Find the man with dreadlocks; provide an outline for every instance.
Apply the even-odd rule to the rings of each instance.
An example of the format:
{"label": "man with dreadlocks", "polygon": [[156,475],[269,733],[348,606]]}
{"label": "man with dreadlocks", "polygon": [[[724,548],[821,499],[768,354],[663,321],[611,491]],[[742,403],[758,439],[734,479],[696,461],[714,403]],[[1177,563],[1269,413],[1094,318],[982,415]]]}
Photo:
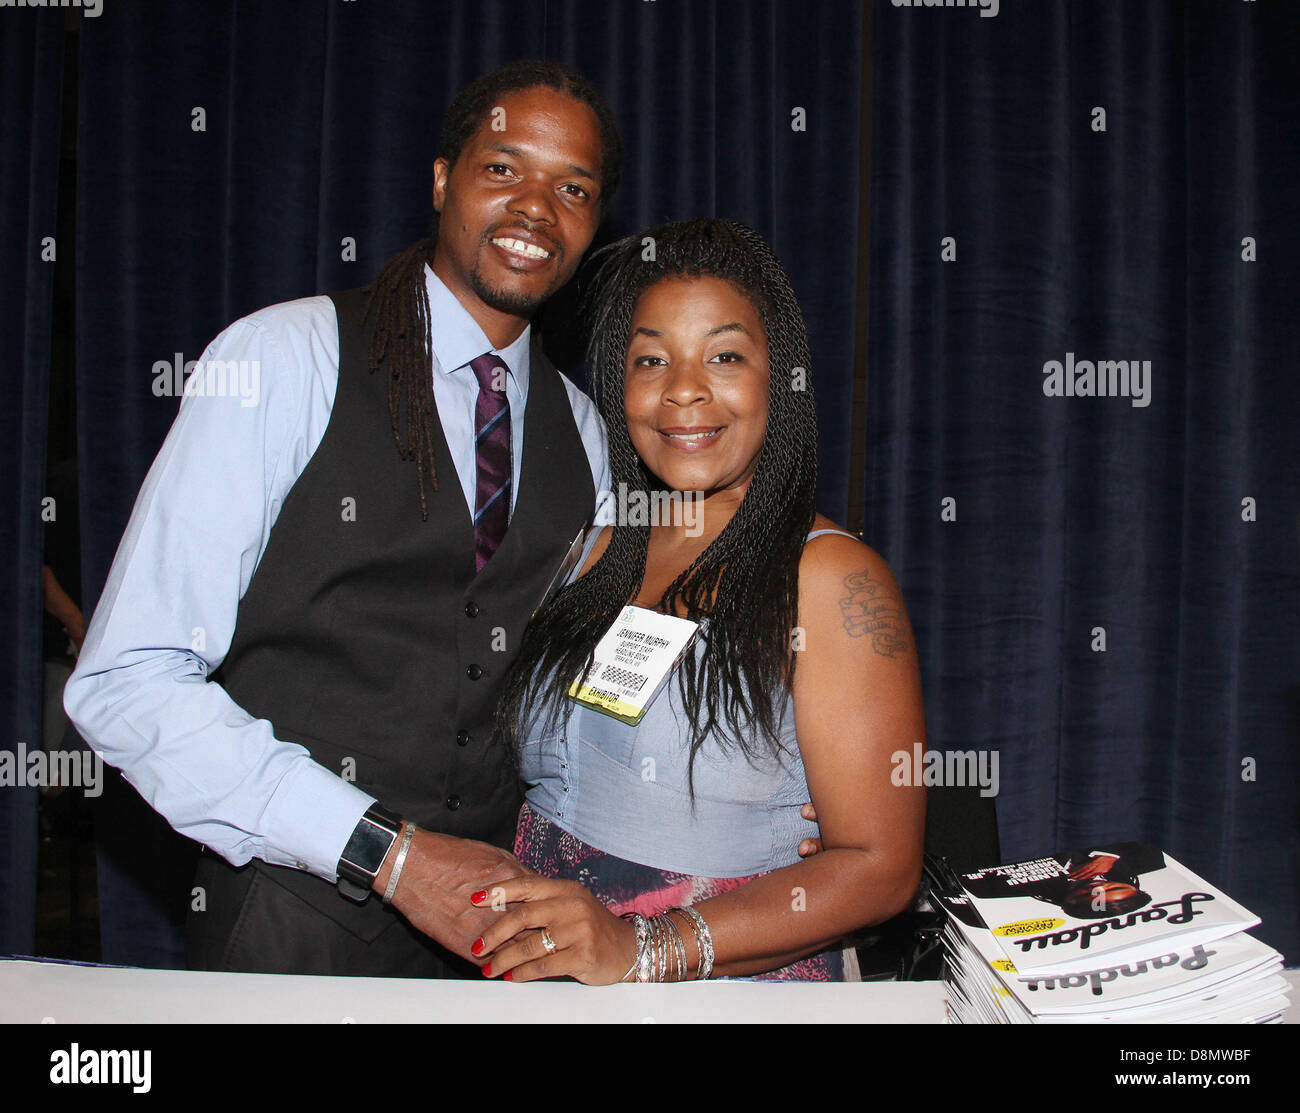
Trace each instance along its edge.
{"label": "man with dreadlocks", "polygon": [[85,736],[177,830],[207,845],[196,881],[203,893],[187,925],[187,960],[202,969],[379,976],[443,976],[475,970],[428,941],[431,936],[463,958],[492,917],[466,899],[489,877],[521,872],[509,854],[520,799],[514,763],[492,729],[492,713],[524,626],[608,481],[604,427],[593,406],[533,345],[528,322],[536,309],[572,276],[619,180],[620,141],[606,102],[583,77],[558,64],[520,61],[481,77],[460,92],[447,113],[434,174],[435,234],[390,261],[370,288],[271,306],[229,327],[202,360],[256,360],[262,370],[262,403],[249,408],[198,392],[185,403],[141,491],[68,691],[67,709]]}
{"label": "man with dreadlocks", "polygon": [[[599,534],[578,577],[543,606],[530,625],[499,710],[500,725],[517,746],[528,791],[515,852],[544,877],[501,878],[492,896],[515,906],[486,931],[476,952],[491,959],[484,973],[522,981],[565,974],[591,984],[766,974],[783,979],[852,980],[855,962],[829,945],[855,928],[887,919],[907,907],[920,877],[925,788],[893,781],[891,755],[924,740],[918,661],[897,583],[879,555],[816,513],[816,430],[805,328],[787,275],[762,237],[733,221],[701,220],[655,228],[611,246],[598,277],[589,366],[609,435],[613,477],[620,488],[699,493],[704,507],[694,521],[616,522]],[[625,631],[640,607],[700,624],[676,674],[643,708],[611,716],[607,702],[568,698],[575,677],[594,685],[606,674],[590,672],[597,644],[617,618]],[[810,789],[826,850],[800,862],[795,846],[818,830],[799,814]],[[643,630],[671,626],[643,613]]]}

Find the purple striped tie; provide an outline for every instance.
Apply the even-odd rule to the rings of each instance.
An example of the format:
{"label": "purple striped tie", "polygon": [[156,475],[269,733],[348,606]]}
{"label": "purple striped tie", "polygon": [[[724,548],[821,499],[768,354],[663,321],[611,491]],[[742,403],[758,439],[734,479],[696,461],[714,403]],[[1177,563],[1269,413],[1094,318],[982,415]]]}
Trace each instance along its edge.
{"label": "purple striped tie", "polygon": [[480,386],[475,415],[475,434],[477,475],[474,523],[476,554],[476,571],[481,571],[499,546],[505,534],[509,517],[512,476],[510,414],[506,392],[507,365],[496,355],[487,353],[469,362]]}

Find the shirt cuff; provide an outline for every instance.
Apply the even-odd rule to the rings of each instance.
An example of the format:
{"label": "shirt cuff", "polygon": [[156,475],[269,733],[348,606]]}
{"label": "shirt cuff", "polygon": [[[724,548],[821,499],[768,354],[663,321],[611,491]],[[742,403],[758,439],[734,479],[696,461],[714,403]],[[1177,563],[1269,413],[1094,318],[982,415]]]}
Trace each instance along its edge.
{"label": "shirt cuff", "polygon": [[301,762],[299,768],[285,776],[270,803],[267,812],[266,852],[262,856],[267,863],[306,870],[332,883],[336,881],[338,861],[357,824],[367,809],[377,801],[372,796],[312,760]]}

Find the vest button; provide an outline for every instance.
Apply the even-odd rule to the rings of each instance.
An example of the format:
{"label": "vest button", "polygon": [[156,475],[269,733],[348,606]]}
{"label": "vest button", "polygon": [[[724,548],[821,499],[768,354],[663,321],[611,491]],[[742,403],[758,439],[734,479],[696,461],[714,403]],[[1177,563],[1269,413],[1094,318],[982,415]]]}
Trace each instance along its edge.
{"label": "vest button", "polygon": [[471,600],[465,603],[464,612],[468,618],[476,618],[480,612],[480,608],[476,602]]}
{"label": "vest button", "polygon": [[448,810],[456,811],[460,806],[461,802],[459,796],[455,794],[452,794],[447,797],[445,802]]}
{"label": "vest button", "polygon": [[468,678],[475,681],[481,678],[483,674],[483,669],[477,664],[470,664],[466,670]]}
{"label": "vest button", "polygon": [[462,747],[468,745],[471,740],[471,737],[468,731],[462,729],[458,731],[455,737],[456,744]]}

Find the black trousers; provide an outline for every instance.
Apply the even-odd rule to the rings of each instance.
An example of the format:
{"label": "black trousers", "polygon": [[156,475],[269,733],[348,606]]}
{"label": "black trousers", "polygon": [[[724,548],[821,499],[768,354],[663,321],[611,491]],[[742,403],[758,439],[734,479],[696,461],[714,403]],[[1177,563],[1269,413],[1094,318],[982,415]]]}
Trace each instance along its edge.
{"label": "black trousers", "polygon": [[459,978],[482,977],[476,966],[455,956],[417,931],[395,909],[383,907],[377,894],[361,906],[349,901],[327,882],[255,860],[238,870],[207,850],[200,857],[185,934],[187,968],[194,970],[371,977]]}

